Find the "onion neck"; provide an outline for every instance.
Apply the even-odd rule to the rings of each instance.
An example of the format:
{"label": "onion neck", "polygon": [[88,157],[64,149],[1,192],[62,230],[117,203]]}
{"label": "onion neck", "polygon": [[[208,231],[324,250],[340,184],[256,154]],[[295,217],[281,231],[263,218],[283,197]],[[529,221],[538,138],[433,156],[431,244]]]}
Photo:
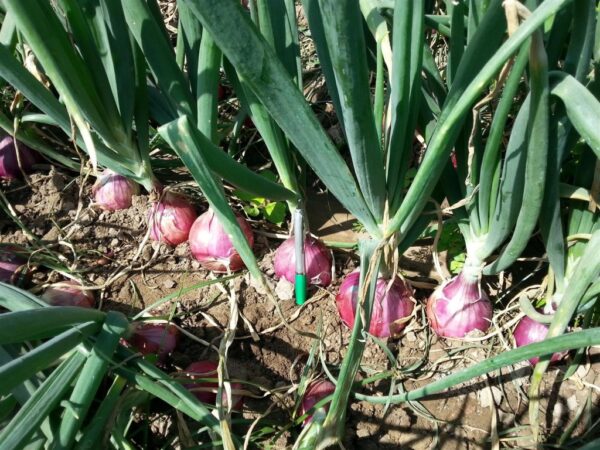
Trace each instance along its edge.
{"label": "onion neck", "polygon": [[398,244],[397,233],[391,237],[388,245],[383,248],[382,255],[379,266],[379,276],[387,280],[391,279],[395,274],[396,263],[396,259],[398,256]]}
{"label": "onion neck", "polygon": [[463,280],[469,284],[473,284],[478,283],[481,277],[483,269],[484,262],[468,253],[467,254],[466,260],[460,275]]}

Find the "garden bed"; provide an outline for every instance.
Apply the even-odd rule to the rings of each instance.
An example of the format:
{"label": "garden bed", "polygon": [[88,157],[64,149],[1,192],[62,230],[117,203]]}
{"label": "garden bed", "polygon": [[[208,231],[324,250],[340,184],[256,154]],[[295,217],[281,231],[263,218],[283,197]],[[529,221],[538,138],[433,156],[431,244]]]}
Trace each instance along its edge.
{"label": "garden bed", "polygon": [[[341,364],[351,331],[341,323],[334,301],[340,279],[358,264],[351,252],[334,248],[336,281],[328,288],[315,290],[305,305],[298,308],[292,299],[279,301],[289,327],[284,326],[276,308],[243,271],[234,280],[180,294],[180,290],[216,278],[191,257],[187,242],[174,248],[143,239],[147,231],[147,195],[134,196],[132,208],[107,213],[91,206],[91,183],[55,168],[31,176],[26,184],[18,181],[3,185],[11,204],[25,226],[48,248],[75,263],[72,267],[88,285],[102,287],[95,293],[102,310],[118,310],[132,317],[170,294],[175,297],[151,311],[169,317],[187,332],[164,368],[171,373],[181,370],[195,360],[218,359],[216,349],[230,320],[230,295],[236,299],[240,313],[235,338],[227,358],[230,378],[248,381],[243,417],[252,420],[262,416],[279,430],[285,430],[293,419],[295,390],[316,341],[312,336],[299,334],[298,330],[320,336],[312,374],[322,373],[322,361],[333,367]],[[470,383],[414,403],[387,406],[355,401],[350,407],[345,442],[346,448],[433,448],[490,448],[495,441],[509,448],[528,445],[527,390],[532,367],[526,362],[506,368],[494,376],[477,378]],[[501,335],[464,342],[441,339],[431,334],[423,315],[423,305],[432,290],[417,287],[415,316],[399,339],[368,343],[362,362],[363,376],[393,369],[389,356],[396,358],[395,380],[400,380],[409,391],[513,347],[510,329],[502,328]],[[600,353],[593,347],[571,379],[563,380],[567,364],[553,366],[544,382],[541,402],[546,433],[559,439],[566,426],[578,420],[573,436],[581,435],[596,416],[600,382]],[[403,260],[417,286],[437,283],[428,240],[422,247],[411,247]],[[137,417],[157,434],[157,442],[169,442],[177,433],[177,416],[164,413]],[[272,258],[279,241],[257,234],[255,249],[262,268],[274,287],[285,293],[286,287],[273,278]],[[28,239],[12,222],[3,221],[0,233],[2,243],[26,244]],[[63,279],[57,272],[38,267],[31,290],[36,293],[45,284]],[[352,238],[352,232],[316,217],[329,234],[320,236],[329,241]],[[291,447],[298,427],[274,435],[274,448]],[[365,393],[384,396],[390,391],[389,376],[371,386]],[[517,284],[535,265],[523,263],[507,276]],[[501,327],[515,317],[505,301],[497,323]],[[313,206],[321,214],[331,208],[326,200]]]}

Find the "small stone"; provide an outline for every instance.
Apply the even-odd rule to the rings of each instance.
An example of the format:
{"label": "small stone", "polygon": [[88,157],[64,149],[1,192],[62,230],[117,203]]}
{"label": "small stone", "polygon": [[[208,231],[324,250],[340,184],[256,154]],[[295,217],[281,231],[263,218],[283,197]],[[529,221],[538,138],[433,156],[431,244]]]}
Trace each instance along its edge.
{"label": "small stone", "polygon": [[149,261],[152,256],[152,247],[149,245],[147,245],[143,248],[142,253],[142,259],[145,261]]}
{"label": "small stone", "polygon": [[120,290],[117,298],[126,299],[130,297],[130,287],[128,283],[126,284],[124,284],[122,288]]}
{"label": "small stone", "polygon": [[577,376],[582,379],[585,379],[589,371],[589,367],[585,367],[587,366],[584,364],[580,364],[576,372]]}
{"label": "small stone", "polygon": [[356,432],[357,437],[362,438],[369,436],[370,436],[369,430],[365,427],[360,427],[362,428],[358,428]]}
{"label": "small stone", "polygon": [[577,410],[579,405],[575,394],[574,394],[568,398],[566,402],[567,406],[568,407],[570,411],[575,411]]}
{"label": "small stone", "polygon": [[115,239],[112,239],[110,244],[112,248],[119,246],[119,240],[117,238],[113,238]]}
{"label": "small stone", "polygon": [[175,281],[171,279],[167,279],[162,283],[164,288],[170,289],[174,288],[176,286],[176,282]]}
{"label": "small stone", "polygon": [[199,262],[197,261],[192,261],[191,265],[194,270],[197,270],[201,268],[199,267],[201,267]]}
{"label": "small stone", "polygon": [[406,337],[407,341],[411,342],[415,342],[417,339],[416,335],[414,332],[410,331],[411,332],[406,333]]}
{"label": "small stone", "polygon": [[563,404],[561,403],[557,403],[554,408],[552,412],[552,426],[556,426],[560,425],[563,421],[563,417],[565,412],[565,408]]}
{"label": "small stone", "polygon": [[182,257],[187,256],[189,247],[188,246],[185,242],[184,244],[179,245],[175,248],[174,255]]}
{"label": "small stone", "polygon": [[54,241],[58,239],[59,238],[59,234],[58,230],[54,227],[52,227],[42,238],[43,241]]}
{"label": "small stone", "polygon": [[294,285],[282,277],[277,284],[275,288],[275,295],[282,300],[290,300],[294,298]]}
{"label": "small stone", "polygon": [[466,337],[471,338],[479,338],[485,336],[485,333],[478,329],[474,329],[468,333]]}
{"label": "small stone", "polygon": [[[491,386],[491,392],[489,388],[485,388],[478,392],[480,406],[483,408],[491,407],[491,406],[500,404],[502,399],[502,392],[497,386]],[[493,402],[491,401],[493,396]]]}

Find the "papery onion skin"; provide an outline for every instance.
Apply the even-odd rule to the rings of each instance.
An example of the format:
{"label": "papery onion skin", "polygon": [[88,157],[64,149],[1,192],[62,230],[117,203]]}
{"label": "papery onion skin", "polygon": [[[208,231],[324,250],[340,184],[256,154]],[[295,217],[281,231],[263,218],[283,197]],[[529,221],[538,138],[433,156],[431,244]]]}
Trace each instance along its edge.
{"label": "papery onion skin", "polygon": [[[0,178],[11,179],[22,178],[21,168],[24,173],[29,173],[32,169],[33,164],[36,162],[36,154],[28,147],[21,143],[18,144],[19,158],[17,158],[17,150],[14,144],[14,139],[10,136],[6,136],[0,140]],[[21,164],[19,168],[19,159]]]}
{"label": "papery onion skin", "polygon": [[[519,322],[515,328],[513,334],[516,346],[519,347],[534,343],[543,341],[545,339],[548,332],[548,326],[534,320],[528,316],[524,316]],[[555,362],[560,360],[565,356],[567,352],[562,352],[558,353],[554,353],[551,358],[551,362]],[[534,357],[529,360],[530,364],[534,366],[539,362],[540,357]]]}
{"label": "papery onion skin", "polygon": [[[309,284],[325,287],[331,283],[332,275],[332,258],[331,253],[322,242],[316,239],[311,236],[307,236],[304,241],[305,259],[305,272]],[[295,254],[295,238],[292,236],[283,242],[276,250],[274,260],[274,270],[277,277],[284,278],[291,283],[295,283],[295,277],[296,273],[295,266],[296,259]]]}
{"label": "papery onion skin", "polygon": [[[376,291],[369,329],[369,333],[379,338],[396,337],[406,325],[408,320],[415,306],[412,300],[412,289],[398,276],[387,291],[389,281],[379,276],[376,286]],[[359,287],[360,274],[358,270],[351,273],[343,280],[336,298],[336,303],[341,319],[348,327],[353,328]]]}
{"label": "papery onion skin", "polygon": [[477,279],[469,281],[463,273],[448,281],[437,288],[428,299],[426,311],[431,327],[439,336],[451,338],[462,338],[476,329],[484,332],[489,328],[493,312],[491,303],[487,295],[481,288]]}
{"label": "papery onion skin", "polygon": [[[212,209],[210,209],[197,218],[192,227],[189,234],[189,241],[191,252],[195,259],[199,261],[204,268],[217,273],[227,273],[228,269],[233,272],[241,269],[245,267],[244,263]],[[236,215],[236,218],[251,248],[254,243],[254,238],[252,230],[250,226],[243,217]]]}
{"label": "papery onion skin", "polygon": [[179,245],[188,239],[191,227],[198,216],[194,207],[184,195],[172,192],[167,192],[162,197],[159,202],[152,204],[149,215],[150,236],[153,240],[163,242],[173,246]]}
{"label": "papery onion skin", "polygon": [[179,332],[175,326],[164,323],[159,323],[140,322],[132,324],[133,332],[127,342],[143,355],[154,354],[158,356],[159,361],[165,361],[168,356],[173,352],[177,345],[179,340]]}
{"label": "papery onion skin", "polygon": [[[313,381],[308,385],[301,402],[301,414],[304,415],[309,411],[320,401],[326,397],[334,393],[335,389],[335,385],[328,380],[318,379]],[[312,414],[304,420],[303,425],[304,426],[308,425],[312,419]],[[329,408],[329,404],[323,406],[327,412]]]}
{"label": "papery onion skin", "polygon": [[[216,381],[202,381],[193,383],[187,383],[183,385],[189,390],[202,402],[208,404],[215,405],[216,403],[218,384]],[[185,377],[193,380],[198,379],[208,378],[217,380],[218,376],[217,371],[218,363],[208,360],[192,362],[185,370]],[[233,410],[240,411],[243,406],[243,396],[232,392]],[[230,383],[232,391],[237,391],[242,389],[241,383]],[[227,396],[224,389],[222,390],[223,405],[227,405]]]}
{"label": "papery onion skin", "polygon": [[114,211],[129,208],[132,204],[132,197],[140,193],[139,185],[133,181],[106,168],[98,178],[92,189],[95,203],[102,209],[108,211]]}
{"label": "papery onion skin", "polygon": [[73,306],[85,308],[93,308],[95,304],[94,294],[88,290],[83,290],[81,284],[73,280],[66,280],[49,286],[44,292],[42,297],[49,305],[56,306]]}

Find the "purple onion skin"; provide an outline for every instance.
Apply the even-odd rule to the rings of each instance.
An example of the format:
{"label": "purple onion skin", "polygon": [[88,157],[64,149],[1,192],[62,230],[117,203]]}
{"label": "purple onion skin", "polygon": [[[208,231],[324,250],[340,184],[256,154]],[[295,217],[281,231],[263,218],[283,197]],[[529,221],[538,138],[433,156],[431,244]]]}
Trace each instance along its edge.
{"label": "purple onion skin", "polygon": [[[382,338],[398,336],[407,323],[405,319],[411,315],[414,308],[412,300],[412,290],[401,278],[396,277],[388,292],[387,288],[389,281],[381,277],[377,280],[375,297],[369,330],[370,334]],[[360,275],[359,271],[354,271],[343,280],[336,298],[336,303],[341,319],[348,327],[352,328],[354,324],[358,295]]]}
{"label": "purple onion skin", "polygon": [[[318,379],[311,382],[308,386],[301,401],[301,414],[304,415],[309,411],[320,401],[326,397],[334,393],[335,389],[335,385],[328,380]],[[304,420],[303,425],[304,426],[308,425],[312,420],[312,414]],[[323,406],[327,412],[329,408],[329,404]]]}
{"label": "purple onion skin", "polygon": [[457,277],[453,278],[436,289],[428,299],[426,311],[431,327],[439,336],[451,338],[463,338],[470,332],[477,329],[484,332],[489,328],[493,312],[490,300],[485,292],[479,288],[479,281],[469,282],[462,273]]}
{"label": "purple onion skin", "polygon": [[[543,341],[546,337],[548,330],[548,326],[534,320],[527,316],[524,316],[519,322],[515,328],[513,334],[517,348],[526,345]],[[551,358],[551,362],[555,362],[561,360],[568,352],[561,352],[559,353],[554,353]],[[534,366],[539,362],[540,357],[534,357],[529,360],[530,364]]]}
{"label": "purple onion skin", "polygon": [[20,286],[24,284],[28,278],[26,268],[23,263],[11,261],[0,261],[0,282],[12,284],[16,286]]}
{"label": "purple onion skin", "polygon": [[161,362],[165,361],[169,355],[173,352],[177,345],[179,340],[179,332],[176,327],[163,323],[146,323],[142,322],[133,325],[134,332],[128,340],[128,343],[134,347],[139,352],[144,355],[152,354],[156,354]]}
{"label": "purple onion skin", "polygon": [[50,306],[73,306],[85,308],[93,308],[95,304],[94,296],[92,292],[81,289],[81,284],[72,280],[68,280],[51,285],[43,293],[42,297]]}
{"label": "purple onion skin", "polygon": [[173,246],[179,245],[187,240],[192,226],[197,217],[197,214],[195,209],[185,196],[172,192],[167,192],[158,203],[154,203],[151,208],[149,213],[150,227],[150,236],[153,240],[163,242]]}
{"label": "purple onion skin", "polygon": [[[16,179],[22,177],[22,173],[18,162],[16,149],[14,143],[14,139],[10,136],[6,136],[0,140],[0,178],[7,179]],[[36,161],[36,155],[33,151],[20,142],[18,146],[19,152],[19,158],[21,162],[21,167],[24,173],[28,173],[32,170],[32,166]]]}
{"label": "purple onion skin", "polygon": [[[184,386],[202,402],[207,404],[216,405],[218,383],[215,381],[201,381],[193,383],[186,383]],[[191,380],[211,378],[218,379],[217,371],[218,363],[208,360],[192,362],[185,370],[185,376]],[[232,400],[234,405],[232,409],[235,411],[241,411],[244,401],[243,396],[232,392]],[[242,389],[241,383],[230,383],[233,391],[238,391]],[[223,404],[227,405],[227,396],[225,391],[223,391]]]}
{"label": "purple onion skin", "polygon": [[31,274],[27,267],[26,261],[15,254],[11,251],[18,251],[17,247],[12,248],[12,246],[7,246],[0,250],[0,282],[2,282],[22,287],[30,281]]}
{"label": "purple onion skin", "polygon": [[133,181],[108,169],[106,169],[98,178],[92,189],[95,203],[102,209],[108,211],[114,211],[129,208],[132,203],[132,196],[140,193],[139,185]]}
{"label": "purple onion skin", "polygon": [[[210,209],[197,218],[192,227],[189,234],[189,242],[191,251],[193,256],[206,269],[216,273],[227,273],[228,269],[233,272],[244,268],[245,266],[240,256],[234,247],[229,237],[213,211]],[[254,238],[252,230],[250,226],[243,217],[236,215],[236,218],[251,248],[254,243]]]}
{"label": "purple onion skin", "polygon": [[5,261],[0,261],[0,281],[6,283],[10,283],[12,284],[15,274],[21,266],[21,264],[15,262]]}
{"label": "purple onion skin", "polygon": [[[332,258],[331,253],[322,242],[316,239],[311,236],[307,236],[304,243],[305,255],[305,267],[307,279],[310,284],[325,287],[331,283],[332,275]],[[276,251],[274,261],[274,270],[277,277],[284,278],[291,283],[295,283],[295,277],[296,273],[295,266],[296,261],[295,252],[295,238],[292,236],[283,242]]]}

